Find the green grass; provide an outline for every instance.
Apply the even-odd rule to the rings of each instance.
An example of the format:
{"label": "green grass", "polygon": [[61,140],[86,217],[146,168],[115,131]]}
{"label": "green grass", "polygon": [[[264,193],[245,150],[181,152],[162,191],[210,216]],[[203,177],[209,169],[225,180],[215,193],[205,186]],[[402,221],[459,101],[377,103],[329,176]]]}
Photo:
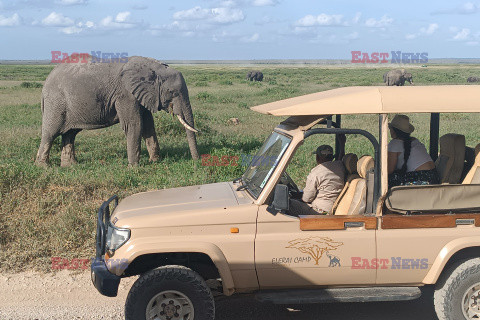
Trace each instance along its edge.
{"label": "green grass", "polygon": [[[33,164],[40,140],[41,119],[40,102],[41,83],[51,70],[52,66],[0,66],[0,271],[34,268],[41,270],[49,270],[52,256],[85,258],[94,256],[95,214],[102,201],[114,194],[124,197],[142,191],[232,180],[242,174],[244,167],[206,167],[191,159],[183,129],[176,119],[161,111],[154,115],[161,151],[161,161],[149,164],[146,149],[143,145],[140,167],[127,168],[126,140],[120,126],[91,131],[83,131],[77,137],[76,146],[78,165],[60,169],[60,137],[55,141],[51,154],[52,167],[42,169]],[[201,130],[198,139],[200,154],[235,156],[254,154],[275,126],[283,119],[259,114],[249,110],[252,106],[281,99],[344,86],[363,85],[382,85],[383,68],[265,66],[261,68],[266,78],[262,82],[249,82],[244,79],[249,67],[219,66],[176,66],[184,75],[188,85],[197,128]],[[479,66],[431,66],[427,68],[412,68],[415,84],[466,84],[466,77],[480,74]],[[321,143],[333,143],[333,137],[313,136],[300,147],[288,170],[299,186],[303,187],[306,175],[315,164],[311,152]],[[480,142],[478,127],[479,117],[461,114],[447,114],[442,116],[442,133],[457,132],[466,135],[468,144],[472,146]],[[377,135],[377,116],[344,116],[343,126],[368,130]],[[359,154],[373,154],[373,148],[363,136],[349,136],[347,142],[347,151]],[[417,128],[416,136],[428,144],[428,115],[414,115],[412,119]],[[235,126],[228,123],[229,118],[239,118],[240,124]]]}

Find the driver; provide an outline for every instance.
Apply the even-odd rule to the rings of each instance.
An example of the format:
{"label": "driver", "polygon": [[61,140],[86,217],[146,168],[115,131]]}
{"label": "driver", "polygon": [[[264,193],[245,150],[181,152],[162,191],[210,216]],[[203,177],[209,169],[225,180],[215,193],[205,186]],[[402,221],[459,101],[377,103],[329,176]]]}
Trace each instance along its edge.
{"label": "driver", "polygon": [[328,145],[320,145],[314,153],[316,157],[317,166],[313,168],[307,178],[306,185],[303,191],[303,195],[302,200],[320,214],[325,214],[331,211],[334,203],[344,187],[345,175],[345,170],[342,161],[333,161],[334,156],[332,147]]}

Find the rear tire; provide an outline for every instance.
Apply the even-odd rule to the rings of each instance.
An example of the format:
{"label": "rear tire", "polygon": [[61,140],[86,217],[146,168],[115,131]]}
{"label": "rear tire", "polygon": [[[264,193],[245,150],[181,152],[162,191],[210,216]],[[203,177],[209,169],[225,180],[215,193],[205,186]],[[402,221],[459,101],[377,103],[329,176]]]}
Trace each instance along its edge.
{"label": "rear tire", "polygon": [[480,319],[480,258],[465,260],[454,263],[447,273],[438,281],[435,289],[434,298],[435,310],[439,320],[465,320]]}
{"label": "rear tire", "polygon": [[155,269],[144,274],[134,283],[128,295],[125,306],[125,320],[149,320],[153,319],[172,320],[214,320],[215,316],[215,308],[213,296],[208,286],[199,274],[186,267],[180,266],[166,266]]}

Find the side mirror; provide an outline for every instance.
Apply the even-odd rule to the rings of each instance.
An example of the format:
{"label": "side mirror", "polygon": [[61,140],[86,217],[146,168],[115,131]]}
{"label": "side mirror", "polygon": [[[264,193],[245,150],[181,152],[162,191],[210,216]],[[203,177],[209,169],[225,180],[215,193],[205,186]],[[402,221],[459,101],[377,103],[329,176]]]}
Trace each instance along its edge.
{"label": "side mirror", "polygon": [[273,214],[277,214],[279,212],[283,213],[289,210],[289,190],[287,185],[279,184],[275,187],[274,194],[274,196],[272,204],[268,207],[268,211]]}

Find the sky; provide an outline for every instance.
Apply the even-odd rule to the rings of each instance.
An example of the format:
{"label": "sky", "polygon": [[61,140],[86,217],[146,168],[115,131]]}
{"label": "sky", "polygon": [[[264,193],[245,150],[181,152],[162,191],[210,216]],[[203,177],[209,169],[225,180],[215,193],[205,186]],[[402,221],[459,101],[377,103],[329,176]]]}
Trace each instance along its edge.
{"label": "sky", "polygon": [[0,60],[52,59],[51,51],[61,51],[69,54],[97,51],[117,53],[126,52],[128,56],[141,55],[163,60],[240,60],[263,59],[352,59],[351,51],[360,51],[369,53],[398,51],[417,53],[427,52],[429,58],[479,58],[480,40],[480,2],[438,0],[434,2],[405,0],[401,1],[345,0],[324,1],[300,0],[183,0],[172,1],[78,0],[0,0]]}

